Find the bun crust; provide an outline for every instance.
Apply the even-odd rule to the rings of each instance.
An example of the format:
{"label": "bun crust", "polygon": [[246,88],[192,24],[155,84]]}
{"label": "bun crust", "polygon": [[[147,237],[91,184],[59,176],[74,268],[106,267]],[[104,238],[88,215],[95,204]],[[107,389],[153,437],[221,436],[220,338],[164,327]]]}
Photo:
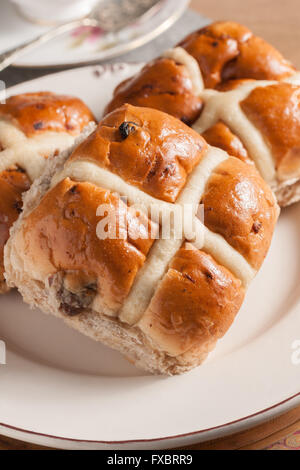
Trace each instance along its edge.
{"label": "bun crust", "polygon": [[9,230],[22,211],[22,193],[28,190],[32,181],[42,173],[46,160],[51,154],[57,154],[71,144],[87,123],[94,119],[91,112],[81,100],[70,96],[58,95],[48,92],[28,93],[9,97],[5,104],[0,104],[0,293],[6,292],[8,288],[4,279],[3,250],[9,236]]}
{"label": "bun crust", "polygon": [[204,351],[225,334],[234,320],[235,314],[239,309],[244,297],[245,291],[240,280],[234,277],[231,272],[219,264],[208,254],[200,250],[192,249],[188,246],[183,246],[176,254],[172,261],[149,306],[139,323],[139,327],[152,342],[158,346],[164,343],[164,348],[173,356],[180,356],[180,361],[195,355],[202,356]]}
{"label": "bun crust", "polygon": [[194,94],[192,82],[188,72],[183,64],[177,63],[172,59],[166,58],[158,58],[145,66],[139,74],[121,83],[115,90],[113,98],[104,111],[104,116],[127,102],[135,106],[147,107],[163,111],[177,118],[190,125],[196,120],[200,113],[202,106],[201,99]]}
{"label": "bun crust", "polygon": [[[71,291],[75,295],[87,291],[87,301],[93,301],[98,286],[102,300],[109,310],[114,311],[119,309],[127,296],[137,273],[143,264],[154,240],[150,238],[152,224],[145,215],[137,218],[133,211],[114,194],[105,189],[86,182],[76,182],[66,178],[48,192],[44,197],[40,204],[25,220],[16,242],[19,249],[26,253],[26,270],[35,273],[35,278],[43,281],[47,276],[51,284],[51,276],[55,276],[62,268],[65,274],[63,289]],[[116,239],[109,238],[99,241],[97,234],[97,225],[100,219],[96,214],[99,206],[104,205],[117,218]],[[78,307],[74,306],[72,314],[72,305],[67,306],[67,296],[62,290],[61,294],[62,302],[66,304],[66,312],[70,315],[78,313]],[[118,237],[123,229],[126,233],[126,240]],[[149,231],[149,238],[141,239],[139,233],[144,233],[148,236]]]}
{"label": "bun crust", "polygon": [[178,45],[183,48],[197,60],[201,69],[206,88],[214,88],[221,83],[229,80],[236,79],[277,80],[281,80],[288,77],[294,73],[295,69],[289,62],[285,60],[279,52],[269,44],[262,39],[256,36],[246,27],[234,22],[216,22],[191,34]]}
{"label": "bun crust", "polygon": [[[241,305],[246,289],[266,253],[278,214],[278,208],[272,193],[254,168],[216,148],[207,146],[199,135],[177,120],[158,111],[125,105],[104,119],[93,133],[76,147],[71,155],[69,151],[55,159],[51,158],[41,179],[35,182],[25,198],[24,212],[13,228],[5,250],[6,277],[10,286],[17,286],[27,302],[64,319],[70,325],[87,335],[120,351],[138,366],[155,373],[181,373],[201,363],[210,351],[231,325]],[[202,238],[187,236],[182,228],[180,237],[175,236],[176,223],[171,223],[170,238],[156,237],[163,229],[161,217],[154,217],[150,210],[153,203],[159,206],[161,214],[166,214],[171,207],[184,208],[187,203],[192,204],[195,230]],[[159,153],[162,162],[181,165],[185,170],[184,181],[166,177],[161,183],[159,193],[156,178],[153,174],[153,190],[142,172],[137,171],[145,140],[150,161]],[[126,235],[121,239],[109,239],[99,236],[98,227],[104,216],[96,209],[104,200],[117,216],[117,230]],[[203,197],[208,201],[213,191],[223,195],[221,203],[213,196],[216,218],[212,229],[196,217],[197,206]],[[238,196],[245,197],[243,209],[239,210],[237,205],[227,213],[226,223],[233,228],[232,234],[221,235],[222,222],[220,206],[230,207]],[[138,125],[124,140],[117,137],[121,123],[131,124],[133,116]],[[172,181],[171,202],[162,186],[169,188]],[[145,205],[136,212],[132,211],[137,200]],[[257,219],[262,224],[257,231],[251,228]],[[155,166],[161,180],[161,166]],[[142,235],[150,232],[151,236],[145,239]]]}
{"label": "bun crust", "polygon": [[72,135],[78,135],[89,122],[95,119],[88,107],[79,99],[75,97],[64,95],[58,95],[51,92],[38,92],[34,93],[28,93],[12,96],[7,99],[5,104],[1,104],[0,109],[0,118],[12,120],[28,137],[48,131],[61,132],[66,132]]}
{"label": "bun crust", "polygon": [[135,107],[130,105],[126,105],[116,110],[104,118],[95,132],[75,150],[71,158],[72,163],[79,160],[91,161],[118,175],[126,181],[153,196],[165,201],[174,202],[185,184],[188,176],[199,162],[207,148],[207,144],[199,134],[190,128],[182,125],[179,121],[168,115],[152,109]]}
{"label": "bun crust", "polygon": [[246,149],[240,139],[235,135],[231,131],[229,127],[225,125],[221,120],[214,125],[210,128],[205,131],[202,135],[206,142],[211,145],[217,147],[221,148],[229,154],[247,163],[253,163],[249,157]]}
{"label": "bun crust", "polygon": [[[270,45],[254,35],[248,28],[233,22],[217,22],[191,34],[176,47],[164,53],[165,58],[160,58],[145,66],[141,72],[115,89],[114,97],[107,107],[110,111],[125,103],[140,104],[137,98],[143,96],[143,105],[151,106],[171,114],[192,126],[205,138],[210,145],[216,146],[226,151],[231,155],[248,162],[254,162],[261,175],[274,191],[281,206],[286,206],[300,199],[300,175],[298,106],[300,85],[300,73]],[[181,82],[183,74],[189,76],[189,94],[182,93]],[[164,66],[166,60],[173,61],[173,69]],[[196,117],[194,103],[198,100],[199,105]],[[165,97],[172,98],[172,108],[166,101]]]}
{"label": "bun crust", "polygon": [[241,108],[254,125],[258,128],[271,148],[273,157],[275,161],[277,176],[280,181],[284,181],[293,178],[300,178],[300,87],[287,83],[279,83],[265,87],[261,87],[255,88],[241,104]]}
{"label": "bun crust", "polygon": [[277,216],[277,212],[274,207],[274,197],[268,185],[264,183],[253,166],[247,165],[241,161],[230,157],[216,168],[207,184],[202,199],[205,215],[205,223],[209,229],[223,236],[238,252],[242,254],[252,267],[258,271],[266,255],[270,245]]}
{"label": "bun crust", "polygon": [[4,268],[3,263],[4,247],[9,237],[9,232],[10,228],[17,219],[22,209],[22,193],[30,188],[30,182],[26,174],[21,170],[17,168],[12,168],[4,171],[0,174],[0,260],[1,258],[0,267],[0,293],[6,292],[7,288],[4,277]]}

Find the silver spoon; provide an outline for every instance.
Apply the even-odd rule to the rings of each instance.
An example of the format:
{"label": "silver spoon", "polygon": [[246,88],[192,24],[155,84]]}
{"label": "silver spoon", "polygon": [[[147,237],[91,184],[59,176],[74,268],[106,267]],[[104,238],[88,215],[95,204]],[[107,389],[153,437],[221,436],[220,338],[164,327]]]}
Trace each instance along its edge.
{"label": "silver spoon", "polygon": [[0,72],[9,66],[19,57],[25,53],[50,40],[76,28],[83,26],[99,27],[106,32],[117,32],[137,20],[145,20],[157,11],[162,0],[102,0],[92,11],[87,17],[63,24],[51,29],[47,32],[40,35],[34,39],[24,43],[16,47],[11,49],[0,55]]}

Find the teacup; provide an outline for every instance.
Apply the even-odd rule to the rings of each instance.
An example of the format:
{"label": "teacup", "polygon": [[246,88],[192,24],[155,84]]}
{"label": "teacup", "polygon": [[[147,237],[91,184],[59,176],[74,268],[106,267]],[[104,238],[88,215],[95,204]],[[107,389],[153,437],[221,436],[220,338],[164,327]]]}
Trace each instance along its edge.
{"label": "teacup", "polygon": [[11,0],[17,7],[20,13],[27,19],[33,22],[43,24],[58,24],[74,20],[88,15],[92,9],[100,0]]}

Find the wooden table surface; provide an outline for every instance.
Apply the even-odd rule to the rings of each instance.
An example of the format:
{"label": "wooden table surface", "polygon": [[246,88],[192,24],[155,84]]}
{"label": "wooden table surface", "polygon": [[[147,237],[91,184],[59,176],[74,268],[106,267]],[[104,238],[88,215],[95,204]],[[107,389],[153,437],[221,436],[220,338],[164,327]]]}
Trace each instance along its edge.
{"label": "wooden table surface", "polygon": [[[300,69],[300,9],[299,0],[191,0],[191,7],[200,13],[211,18],[222,20],[234,20],[245,24],[257,34],[263,37],[275,46]],[[295,449],[300,450],[300,406],[281,416],[255,428],[218,440],[192,446],[188,449],[266,449]],[[28,444],[0,436],[0,450],[42,449],[41,447]]]}

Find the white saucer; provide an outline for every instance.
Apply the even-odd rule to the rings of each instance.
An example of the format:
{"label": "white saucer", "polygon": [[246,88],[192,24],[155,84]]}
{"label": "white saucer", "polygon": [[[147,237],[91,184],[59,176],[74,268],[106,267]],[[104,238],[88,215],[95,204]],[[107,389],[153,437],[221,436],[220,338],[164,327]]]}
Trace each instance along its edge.
{"label": "white saucer", "polygon": [[[185,11],[190,0],[164,0],[161,4],[160,8],[155,14],[142,24],[137,23],[115,35],[102,36],[98,30],[87,28],[81,29],[55,39],[46,44],[41,46],[21,57],[13,64],[20,67],[45,67],[77,65],[97,62],[117,56],[141,46],[152,40],[173,25]],[[1,3],[0,27],[1,33],[0,54],[11,48],[36,37],[50,28],[28,22],[18,14],[12,4],[6,0]]]}

